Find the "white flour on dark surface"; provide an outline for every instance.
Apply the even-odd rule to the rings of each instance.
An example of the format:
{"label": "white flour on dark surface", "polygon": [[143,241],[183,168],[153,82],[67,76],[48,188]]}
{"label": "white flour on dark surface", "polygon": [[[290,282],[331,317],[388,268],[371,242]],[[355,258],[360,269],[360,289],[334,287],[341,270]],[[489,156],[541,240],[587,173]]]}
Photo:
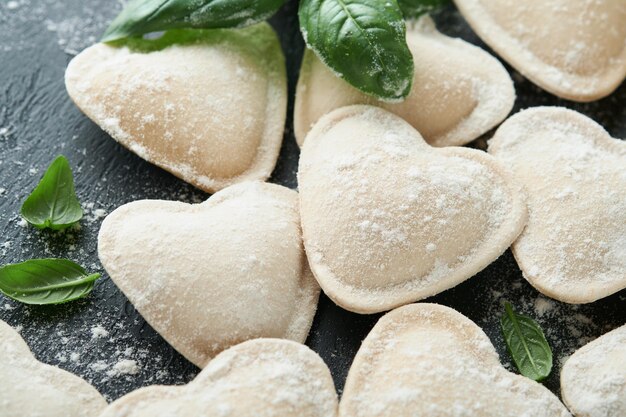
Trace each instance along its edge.
{"label": "white flour on dark surface", "polygon": [[[96,40],[122,6],[115,0],[17,0],[0,3],[0,173],[0,264],[12,263],[38,257],[65,257],[77,262],[91,272],[104,273],[96,255],[96,237],[104,214],[127,202],[145,198],[200,202],[208,196],[142,160],[116,143],[78,111],[67,96],[63,83],[64,70],[71,56]],[[190,381],[198,371],[170,347],[145,323],[105,274],[86,299],[59,306],[29,307],[0,296],[0,318],[19,330],[38,359],[71,371],[91,382],[110,400],[143,386],[154,384],[181,384]],[[576,306],[545,299],[524,280],[509,251],[476,277],[429,300],[451,306],[467,316],[486,331],[508,369],[513,369],[499,327],[503,300],[509,300],[519,312],[532,316],[540,323],[555,353],[555,368],[545,385],[558,394],[559,365],[581,345],[626,322],[626,293],[622,292],[592,304]],[[19,207],[58,153],[67,156],[74,172],[78,196],[85,209],[85,217],[78,227],[59,233],[35,230],[19,217]],[[320,354],[329,366],[340,391],[356,350],[378,317],[347,313],[322,296],[313,330],[307,344]],[[626,86],[622,85],[612,96],[594,103],[576,104],[555,98],[530,83],[516,72],[512,72],[518,96],[515,110],[538,105],[564,105],[586,114],[602,125],[615,137],[626,138]],[[287,58],[291,98],[303,49],[298,36],[296,4],[292,0],[271,22],[279,30]],[[271,181],[295,188],[298,153],[289,120],[282,151]],[[435,17],[439,29],[447,35],[457,36],[484,47],[451,6]],[[99,325],[108,335],[92,339],[92,328]],[[484,137],[470,145],[484,150]]]}

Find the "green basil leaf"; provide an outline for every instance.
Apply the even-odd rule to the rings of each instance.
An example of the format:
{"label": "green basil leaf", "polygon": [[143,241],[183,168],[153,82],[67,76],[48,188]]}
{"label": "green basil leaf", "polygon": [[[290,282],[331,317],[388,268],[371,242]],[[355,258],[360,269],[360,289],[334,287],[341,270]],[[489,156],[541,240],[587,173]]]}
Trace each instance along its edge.
{"label": "green basil leaf", "polygon": [[536,381],[540,381],[546,378],[550,374],[553,363],[552,351],[540,326],[532,318],[515,313],[508,301],[505,305],[505,312],[501,319],[501,326],[508,349],[520,373],[525,376]]}
{"label": "green basil leaf", "polygon": [[413,80],[414,70],[413,59],[406,42],[406,29],[401,10],[395,0],[300,0],[299,15],[301,31],[307,44],[325,64],[339,76],[361,91],[387,101],[400,101],[409,94]]}
{"label": "green basil leaf", "polygon": [[24,303],[38,305],[63,303],[77,299],[86,295],[93,289],[94,281],[100,277],[99,273],[89,274],[79,265],[71,261],[63,259],[34,259],[22,263],[6,265],[0,268],[0,292],[13,299]]}
{"label": "green basil leaf", "polygon": [[181,28],[201,28],[206,29],[240,27],[252,25],[268,18],[276,12],[286,0],[131,0],[103,34],[102,42],[109,42],[133,36],[137,36],[152,32]]}
{"label": "green basil leaf", "polygon": [[451,0],[398,0],[399,5],[406,19],[414,19],[425,14],[430,13],[448,4]]}
{"label": "green basil leaf", "polygon": [[21,216],[29,223],[39,228],[49,228],[55,230],[62,230],[78,222],[83,217],[83,211],[75,193],[72,171],[67,160],[64,156],[58,156],[47,170],[39,183],[22,205],[21,210]]}

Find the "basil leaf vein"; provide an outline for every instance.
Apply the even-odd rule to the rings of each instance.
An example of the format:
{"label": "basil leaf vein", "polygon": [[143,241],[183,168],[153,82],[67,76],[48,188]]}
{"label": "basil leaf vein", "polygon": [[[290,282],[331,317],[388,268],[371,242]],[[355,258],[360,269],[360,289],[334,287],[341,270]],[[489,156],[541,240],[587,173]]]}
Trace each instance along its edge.
{"label": "basil leaf vein", "polygon": [[505,312],[501,319],[501,326],[502,330],[508,350],[511,355],[516,366],[521,374],[536,381],[540,381],[546,378],[550,374],[553,363],[553,358],[551,349],[540,326],[531,318],[517,313],[512,309],[511,304],[507,302],[505,305]]}
{"label": "basil leaf vein", "polygon": [[412,84],[414,72],[413,58],[406,42],[406,29],[401,10],[395,0],[382,1],[378,0],[301,0],[299,8],[299,17],[301,30],[307,44],[325,64],[339,76],[361,91],[387,101],[400,101],[409,94]]}
{"label": "basil leaf vein", "polygon": [[65,156],[58,156],[49,167],[36,187],[22,205],[20,215],[28,222],[37,228],[49,228],[55,230],[62,230],[78,222],[83,217],[83,210],[76,196],[71,168]]}
{"label": "basil leaf vein", "polygon": [[272,15],[283,5],[286,0],[131,0],[109,26],[103,35],[102,42],[110,42],[134,36],[139,36],[151,32],[182,28],[197,28],[206,29],[239,27],[248,26],[266,19]]}
{"label": "basil leaf vein", "polygon": [[21,263],[6,265],[0,268],[0,292],[13,299],[23,303],[36,305],[57,304],[79,299],[90,293],[96,280],[100,277],[99,273],[88,274],[80,265],[65,259],[33,259]]}

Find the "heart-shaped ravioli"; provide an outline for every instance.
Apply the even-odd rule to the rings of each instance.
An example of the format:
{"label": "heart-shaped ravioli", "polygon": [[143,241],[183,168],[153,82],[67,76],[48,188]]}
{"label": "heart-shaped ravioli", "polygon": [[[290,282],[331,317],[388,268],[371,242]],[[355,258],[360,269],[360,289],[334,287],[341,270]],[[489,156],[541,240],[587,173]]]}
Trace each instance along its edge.
{"label": "heart-shaped ravioli", "polygon": [[565,417],[569,414],[558,398],[542,385],[525,377],[508,372],[500,364],[498,355],[490,341],[481,329],[466,317],[450,308],[434,304],[413,304],[396,309],[381,318],[364,341],[355,358],[348,375],[340,405],[339,415],[343,417],[388,417],[406,416],[453,417],[462,416],[503,417]]}
{"label": "heart-shaped ravioli", "polygon": [[516,178],[526,185],[528,196],[529,219],[527,227],[512,247],[515,257],[527,280],[542,293],[561,301],[572,303],[587,303],[605,297],[626,287],[626,143],[610,137],[604,129],[587,117],[570,110],[554,107],[539,107],[523,111],[509,118],[498,130],[489,144],[489,152],[513,171]]}
{"label": "heart-shaped ravioli", "polygon": [[350,104],[373,104],[384,108],[402,117],[421,133],[427,142],[434,146],[462,145],[469,142],[498,124],[509,114],[515,99],[513,84],[505,68],[493,57],[483,50],[460,39],[447,37],[437,31],[432,20],[427,15],[416,22],[407,23],[407,43],[415,60],[415,74],[411,93],[403,103],[386,103],[361,93],[333,73],[309,50],[305,52],[297,88],[294,115],[295,136],[301,146],[307,133],[319,118],[330,111]]}
{"label": "heart-shaped ravioli", "polygon": [[576,351],[565,363],[561,372],[561,393],[565,403],[573,414],[578,417],[611,417],[626,416],[626,324],[600,337]]}
{"label": "heart-shaped ravioli", "polygon": [[299,169],[300,204],[304,243],[312,271],[323,289],[337,304],[351,311],[369,313],[382,311],[439,293],[471,277],[501,255],[521,231],[526,221],[526,209],[520,187],[513,184],[502,166],[485,152],[464,148],[433,148],[425,142],[417,131],[401,118],[378,107],[366,106],[349,106],[332,112],[322,118],[308,135],[302,150]]}
{"label": "heart-shaped ravioli", "polygon": [[69,95],[83,112],[120,143],[143,158],[206,191],[212,192],[243,180],[263,180],[269,176],[276,162],[282,140],[286,111],[286,79],[283,56],[277,37],[269,25],[264,23],[249,28],[234,30],[172,30],[157,40],[131,39],[115,46],[97,44],[85,50],[71,61],[66,72],[66,85]]}
{"label": "heart-shaped ravioli", "polygon": [[103,221],[99,236],[99,255],[103,265],[113,280],[147,321],[178,351],[197,366],[202,367],[215,355],[228,347],[251,338],[264,337],[286,338],[301,342],[306,339],[316,310],[319,288],[308,267],[302,244],[297,193],[282,186],[257,182],[245,182],[218,192],[202,204],[193,205],[177,202],[153,200],[136,201],[118,208]]}
{"label": "heart-shaped ravioli", "polygon": [[24,341],[17,332],[4,322],[0,320],[0,416],[5,417],[33,417],[37,416],[56,417],[72,417],[95,416],[107,406],[106,401],[95,388],[81,378],[54,366],[47,365],[37,361]]}
{"label": "heart-shaped ravioli", "polygon": [[320,357],[305,346],[294,342],[274,339],[258,339],[242,343],[221,353],[190,383],[181,387],[154,386],[140,389],[125,396],[111,404],[99,417],[147,417],[162,416],[195,417],[334,417],[337,413],[337,396],[330,372]]}
{"label": "heart-shaped ravioli", "polygon": [[626,78],[626,3],[622,0],[556,0],[531,2],[515,0],[455,0],[456,5],[478,35],[504,59],[536,84],[557,96],[577,101],[593,101],[610,94]]}

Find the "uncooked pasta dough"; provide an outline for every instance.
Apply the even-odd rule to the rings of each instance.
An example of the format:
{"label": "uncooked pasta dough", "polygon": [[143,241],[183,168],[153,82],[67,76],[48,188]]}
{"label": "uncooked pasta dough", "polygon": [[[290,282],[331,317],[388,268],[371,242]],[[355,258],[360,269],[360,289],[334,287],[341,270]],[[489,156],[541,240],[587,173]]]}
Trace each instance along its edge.
{"label": "uncooked pasta dough", "polygon": [[105,219],[100,230],[98,252],[103,265],[113,280],[146,320],[178,351],[197,366],[204,367],[211,358],[228,347],[251,338],[264,337],[284,338],[305,342],[316,310],[319,288],[308,267],[302,244],[297,193],[282,186],[257,182],[245,182],[220,191],[201,204],[194,205],[178,202],[154,200],[135,201],[118,208]]}
{"label": "uncooked pasta dough", "polygon": [[626,179],[626,142],[612,138],[600,125],[583,115],[567,109],[555,107],[538,107],[523,111],[509,118],[498,130],[489,144],[489,152],[513,171],[517,179],[527,186],[529,217],[528,225],[512,247],[513,253],[527,280],[542,293],[563,302],[576,303],[588,303],[610,295],[626,287]]}
{"label": "uncooked pasta dough", "polygon": [[456,147],[436,148],[429,146],[415,129],[398,116],[377,107],[357,105],[338,109],[323,117],[308,135],[302,150],[298,175],[300,190],[300,205],[304,242],[312,271],[326,294],[342,307],[355,312],[368,313],[379,312],[433,295],[452,287],[476,274],[503,253],[521,232],[527,217],[525,201],[521,189],[494,158],[482,151]]}
{"label": "uncooked pasta dough", "polygon": [[479,0],[455,0],[456,5],[478,35],[504,59],[536,84],[557,96],[577,101],[592,101],[607,96],[617,88],[626,76],[626,3],[622,0],[563,0],[537,1],[501,0],[497,1]]}
{"label": "uncooked pasta dough", "polygon": [[5,322],[0,321],[0,416],[5,417],[72,417],[95,416],[107,406],[106,401],[95,388],[81,378],[59,368],[39,362],[34,357],[29,348],[19,334]]}
{"label": "uncooked pasta dough", "polygon": [[165,416],[188,417],[335,417],[337,412],[337,396],[330,372],[320,357],[304,345],[289,341],[273,339],[257,339],[240,344],[221,353],[189,384],[182,386],[154,386],[139,389],[115,401],[99,417],[144,417]]}
{"label": "uncooked pasta dough", "polygon": [[116,140],[133,152],[203,190],[213,192],[232,184],[246,180],[264,180],[270,175],[275,165],[282,141],[286,111],[286,80],[284,60],[278,39],[269,25],[264,23],[249,28],[233,30],[174,30],[155,40],[131,39],[120,45],[97,44],[85,50],[71,61],[66,72],[66,86],[70,96],[81,110]]}
{"label": "uncooked pasta dough", "polygon": [[498,355],[486,334],[475,324],[463,315],[450,308],[435,304],[419,303],[398,308],[381,318],[364,341],[355,358],[348,375],[340,406],[340,417],[389,417],[408,416],[451,417],[473,416],[490,417],[565,417],[570,415],[558,398],[543,385],[525,377],[508,372],[500,363]]}
{"label": "uncooked pasta dough", "polygon": [[575,416],[580,417],[617,417],[626,415],[626,324],[600,337],[576,351],[565,363],[561,372],[561,392],[564,401]]}
{"label": "uncooked pasta dough", "polygon": [[430,17],[426,16],[417,21],[407,23],[407,43],[414,57],[415,72],[412,90],[406,100],[400,103],[386,103],[362,93],[334,74],[309,49],[305,53],[297,87],[294,117],[295,136],[300,146],[313,124],[323,115],[340,107],[353,104],[376,104],[400,116],[417,129],[427,142],[434,146],[449,146],[466,144],[498,124],[509,114],[515,99],[513,84],[507,72],[498,60],[483,50],[460,39],[448,37],[439,33]]}

